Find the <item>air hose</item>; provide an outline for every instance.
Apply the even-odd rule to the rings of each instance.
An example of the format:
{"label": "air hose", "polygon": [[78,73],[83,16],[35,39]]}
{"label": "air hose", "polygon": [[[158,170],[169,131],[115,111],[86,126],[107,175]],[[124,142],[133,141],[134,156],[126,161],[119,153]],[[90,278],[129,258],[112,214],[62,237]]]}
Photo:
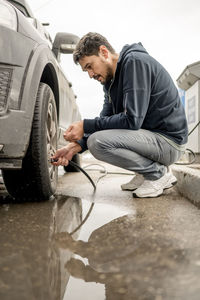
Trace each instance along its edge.
{"label": "air hose", "polygon": [[[96,191],[96,185],[92,179],[87,172],[76,163],[72,161],[69,161],[69,165],[70,165],[77,168],[78,169],[88,178],[92,185],[94,189],[94,194]],[[80,229],[87,220],[90,215],[91,212],[94,206],[94,201],[93,201],[87,214],[81,223],[71,232],[68,234],[72,235]],[[58,161],[58,159],[55,159],[51,158],[50,161],[52,163]],[[106,174],[102,176],[100,177],[102,177],[106,175]]]}
{"label": "air hose", "polygon": [[72,161],[69,161],[69,164],[74,167],[78,168],[89,180],[93,186],[94,188],[94,190],[96,190],[96,186],[94,182],[86,171],[84,171],[84,169],[79,166],[79,165]]}
{"label": "air hose", "polygon": [[[79,169],[89,180],[94,188],[94,192],[96,190],[96,186],[94,182],[87,172],[76,163],[72,161],[69,160],[69,165],[70,165]],[[59,161],[57,160],[59,159],[54,159],[52,158],[50,159],[51,163]]]}

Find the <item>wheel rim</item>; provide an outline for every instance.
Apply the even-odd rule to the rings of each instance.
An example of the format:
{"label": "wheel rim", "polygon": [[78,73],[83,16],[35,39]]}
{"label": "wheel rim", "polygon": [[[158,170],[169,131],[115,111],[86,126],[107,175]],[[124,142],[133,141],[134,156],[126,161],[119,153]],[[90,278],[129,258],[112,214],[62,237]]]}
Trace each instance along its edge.
{"label": "wheel rim", "polygon": [[47,115],[46,129],[47,137],[47,156],[49,159],[48,168],[49,166],[49,175],[51,182],[54,182],[56,180],[57,172],[57,168],[50,163],[50,158],[55,154],[57,147],[57,120],[56,109],[52,101],[49,101]]}

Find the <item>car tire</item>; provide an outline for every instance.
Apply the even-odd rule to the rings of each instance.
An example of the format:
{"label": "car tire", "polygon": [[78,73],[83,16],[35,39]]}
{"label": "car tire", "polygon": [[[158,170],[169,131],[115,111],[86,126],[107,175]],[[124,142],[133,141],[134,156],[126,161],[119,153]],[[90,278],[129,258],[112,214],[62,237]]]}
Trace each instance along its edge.
{"label": "car tire", "polygon": [[58,168],[52,165],[49,160],[50,158],[55,152],[57,148],[57,138],[58,134],[57,121],[57,110],[54,95],[50,87],[46,84],[40,83],[37,96],[33,120],[29,146],[22,163],[22,169],[18,170],[3,170],[3,177],[5,185],[10,195],[15,198],[33,198],[37,200],[46,200],[50,198],[50,196],[54,194],[57,186]]}
{"label": "car tire", "polygon": [[[79,171],[81,170],[76,167],[69,164],[68,166],[64,166],[64,171],[67,172],[81,172]],[[75,154],[72,159],[73,163],[74,162],[79,166],[81,166],[80,159],[80,158],[79,154]]]}

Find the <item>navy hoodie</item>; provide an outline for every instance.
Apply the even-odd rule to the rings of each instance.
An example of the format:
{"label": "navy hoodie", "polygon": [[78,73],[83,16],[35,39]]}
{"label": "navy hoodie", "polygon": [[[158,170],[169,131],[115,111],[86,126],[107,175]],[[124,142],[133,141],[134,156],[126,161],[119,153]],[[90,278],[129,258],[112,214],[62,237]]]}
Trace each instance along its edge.
{"label": "navy hoodie", "polygon": [[83,151],[87,148],[86,144],[87,136],[97,131],[109,129],[122,129],[137,130],[141,128],[162,134],[181,146],[187,142],[188,131],[186,118],[184,109],[180,100],[177,89],[174,84],[170,76],[163,66],[147,53],[141,43],[130,45],[125,45],[120,54],[116,70],[115,75],[112,81],[104,85],[104,89],[105,97],[103,109],[99,117],[92,119],[84,119],[84,131],[86,135],[79,142]]}

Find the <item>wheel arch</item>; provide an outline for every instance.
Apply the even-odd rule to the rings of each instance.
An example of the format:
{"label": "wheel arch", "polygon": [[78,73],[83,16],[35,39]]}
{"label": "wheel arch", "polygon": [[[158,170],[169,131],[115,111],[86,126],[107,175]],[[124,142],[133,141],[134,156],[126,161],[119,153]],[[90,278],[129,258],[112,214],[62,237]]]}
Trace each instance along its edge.
{"label": "wheel arch", "polygon": [[23,147],[23,152],[24,156],[27,150],[29,143],[30,137],[35,106],[37,96],[37,92],[39,87],[40,82],[48,84],[51,88],[53,92],[55,98],[57,110],[58,120],[59,120],[59,69],[57,65],[56,60],[51,51],[45,45],[41,45],[36,47],[32,53],[29,64],[27,70],[24,83],[23,84],[22,99],[20,109],[25,112],[24,120],[26,128],[26,132],[24,132],[23,139],[24,140]]}
{"label": "wheel arch", "polygon": [[44,68],[41,78],[40,82],[44,83],[48,85],[49,85],[52,90],[54,94],[57,110],[57,117],[59,121],[59,92],[58,77],[54,68],[52,64],[50,63],[48,63]]}

